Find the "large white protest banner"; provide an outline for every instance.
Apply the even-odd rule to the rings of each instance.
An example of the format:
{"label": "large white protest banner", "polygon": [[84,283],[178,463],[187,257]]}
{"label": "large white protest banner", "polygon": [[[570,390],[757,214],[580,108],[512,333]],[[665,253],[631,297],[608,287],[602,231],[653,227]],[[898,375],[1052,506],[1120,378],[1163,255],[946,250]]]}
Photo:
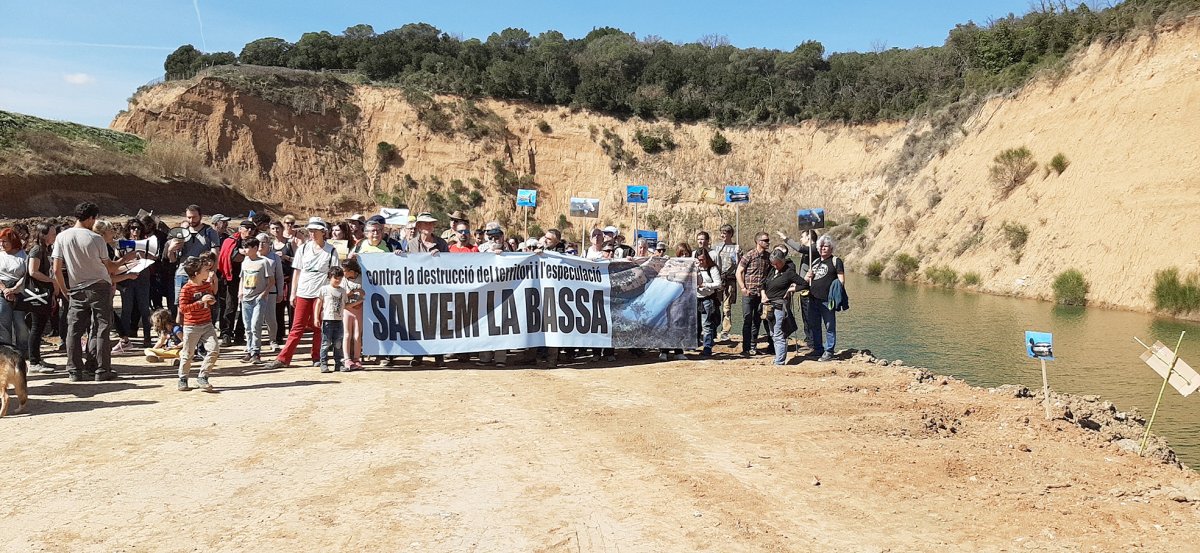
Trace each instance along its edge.
{"label": "large white protest banner", "polygon": [[394,356],[456,353],[545,346],[592,348],[653,347],[693,348],[696,341],[695,263],[689,258],[654,258],[610,263],[547,252],[543,254],[461,254],[359,255],[364,277],[364,354]]}

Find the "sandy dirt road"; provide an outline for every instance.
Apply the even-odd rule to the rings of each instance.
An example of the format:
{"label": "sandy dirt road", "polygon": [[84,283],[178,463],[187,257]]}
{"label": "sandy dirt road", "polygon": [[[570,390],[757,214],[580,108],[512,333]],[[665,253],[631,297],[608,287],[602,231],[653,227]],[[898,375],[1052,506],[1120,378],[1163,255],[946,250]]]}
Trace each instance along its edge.
{"label": "sandy dirt road", "polygon": [[772,367],[767,359],[585,365],[549,370],[526,368],[491,370],[453,364],[451,370],[384,370],[324,375],[309,367],[267,371],[243,366],[227,352],[213,378],[221,393],[177,392],[171,369],[125,356],[115,361],[124,378],[116,382],[71,384],[62,376],[32,376],[29,414],[3,418],[3,483],[0,487],[0,550],[5,551],[555,551],[1181,551],[1194,544],[1200,523],[1200,481],[1194,473],[1140,459],[1065,421],[1042,422],[1038,403],[990,394],[955,381],[915,382],[910,370],[851,361]]}

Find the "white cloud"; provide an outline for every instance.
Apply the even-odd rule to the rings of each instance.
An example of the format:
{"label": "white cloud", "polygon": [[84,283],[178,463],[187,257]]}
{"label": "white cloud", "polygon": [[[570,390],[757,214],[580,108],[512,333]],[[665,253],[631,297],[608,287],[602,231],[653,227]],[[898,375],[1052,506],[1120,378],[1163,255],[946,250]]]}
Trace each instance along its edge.
{"label": "white cloud", "polygon": [[95,78],[89,74],[83,73],[71,73],[63,75],[63,80],[69,84],[76,85],[87,85],[95,82]]}

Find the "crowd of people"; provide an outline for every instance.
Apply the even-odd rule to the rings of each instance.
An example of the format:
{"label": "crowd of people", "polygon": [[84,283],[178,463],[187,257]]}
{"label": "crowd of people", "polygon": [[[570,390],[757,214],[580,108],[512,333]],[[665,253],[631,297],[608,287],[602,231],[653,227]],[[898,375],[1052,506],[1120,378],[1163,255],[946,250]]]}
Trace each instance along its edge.
{"label": "crowd of people", "polygon": [[[77,205],[69,220],[52,219],[0,229],[0,344],[17,348],[33,372],[51,374],[61,371],[42,356],[48,330],[59,337],[70,382],[116,380],[112,356],[143,354],[149,362],[173,362],[178,368],[179,390],[189,390],[192,364],[200,362],[194,388],[213,392],[209,378],[222,348],[239,348],[241,362],[271,369],[290,366],[305,335],[311,334],[311,363],[323,372],[362,370],[363,294],[359,256],[385,253],[556,252],[599,261],[673,255],[697,260],[697,354],[711,357],[715,343],[730,340],[734,305],[741,304],[741,355],[773,354],[776,365],[786,363],[788,336],[802,329],[808,357],[830,361],[836,344],[836,312],[848,307],[842,261],[834,255],[834,240],[807,230],[796,242],[777,232],[783,242],[772,247],[769,233],[757,233],[753,248],[740,249],[731,225],[722,225],[715,241],[706,230],[695,234],[695,244],[680,242],[673,248],[641,238],[629,245],[616,226],[593,229],[587,247],[567,242],[558,228],[527,239],[508,235],[497,220],[473,227],[468,216],[458,210],[448,215],[450,227],[439,233],[437,218],[426,212],[392,225],[385,217],[356,215],[334,223],[315,216],[300,224],[292,214],[276,219],[259,212],[231,227],[232,218],[219,214],[208,216],[196,204],[186,208],[181,225],[173,227],[148,212],[121,222],[102,219],[97,205],[87,202]],[[540,364],[584,357],[587,352],[564,348],[537,348],[535,359]],[[508,351],[477,352],[477,363],[505,367]],[[660,359],[687,359],[683,350],[661,350]],[[615,359],[613,350],[596,350],[596,359]],[[759,334],[764,328],[770,340],[759,349]],[[408,365],[420,367],[424,359],[414,356]],[[388,358],[372,360],[391,365],[401,360]],[[437,355],[433,362],[445,366],[445,356]]]}

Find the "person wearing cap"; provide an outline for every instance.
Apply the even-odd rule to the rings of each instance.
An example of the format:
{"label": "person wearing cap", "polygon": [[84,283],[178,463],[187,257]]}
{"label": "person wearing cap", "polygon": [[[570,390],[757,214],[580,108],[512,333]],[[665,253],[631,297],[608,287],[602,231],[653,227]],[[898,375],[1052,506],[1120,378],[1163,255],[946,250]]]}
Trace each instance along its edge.
{"label": "person wearing cap", "polygon": [[295,318],[287,338],[276,359],[263,366],[269,370],[288,366],[305,333],[313,333],[311,354],[313,366],[318,366],[318,357],[321,350],[321,330],[317,324],[318,316],[315,312],[316,300],[322,287],[328,284],[330,268],[341,266],[335,248],[326,242],[329,226],[319,217],[312,217],[305,227],[311,238],[297,250],[294,262],[291,296]]}
{"label": "person wearing cap", "polygon": [[457,241],[449,247],[450,253],[475,253],[479,252],[479,248],[474,244],[471,238],[471,232],[464,220],[458,220],[453,231],[457,237]]}
{"label": "person wearing cap", "polygon": [[218,253],[222,244],[222,238],[212,226],[204,223],[202,219],[203,215],[202,209],[196,205],[190,205],[185,210],[185,216],[180,237],[169,240],[166,252],[168,261],[173,264],[178,264],[175,274],[173,297],[177,299],[182,286],[187,283],[188,279],[181,262],[191,257],[197,257],[206,252]]}
{"label": "person wearing cap", "polygon": [[435,234],[434,227],[438,220],[428,212],[422,212],[416,217],[415,228],[417,235],[407,240],[406,249],[407,253],[434,253],[438,252],[449,253],[449,246],[447,242]]}
{"label": "person wearing cap", "polygon": [[364,239],[365,237],[365,230],[366,218],[360,214],[354,214],[345,220],[350,228],[351,239],[356,243]]}
{"label": "person wearing cap", "polygon": [[486,252],[500,253],[509,251],[508,245],[505,239],[503,230],[498,221],[491,221],[485,225],[485,241],[479,244],[479,252]]}
{"label": "person wearing cap", "polygon": [[652,255],[655,257],[667,257],[667,245],[665,241],[658,241],[655,246],[655,253]]}
{"label": "person wearing cap", "polygon": [[457,225],[460,223],[467,225],[469,229],[469,221],[467,216],[460,210],[456,210],[449,214],[450,226],[453,229],[457,228]]}
{"label": "person wearing cap", "polygon": [[249,218],[254,222],[256,228],[254,233],[255,237],[259,234],[268,232],[271,218],[266,212],[258,212]]}
{"label": "person wearing cap", "polygon": [[222,214],[215,214],[210,219],[210,224],[218,233],[223,239],[229,237],[231,234],[228,229],[228,224],[231,220],[231,218]]}

